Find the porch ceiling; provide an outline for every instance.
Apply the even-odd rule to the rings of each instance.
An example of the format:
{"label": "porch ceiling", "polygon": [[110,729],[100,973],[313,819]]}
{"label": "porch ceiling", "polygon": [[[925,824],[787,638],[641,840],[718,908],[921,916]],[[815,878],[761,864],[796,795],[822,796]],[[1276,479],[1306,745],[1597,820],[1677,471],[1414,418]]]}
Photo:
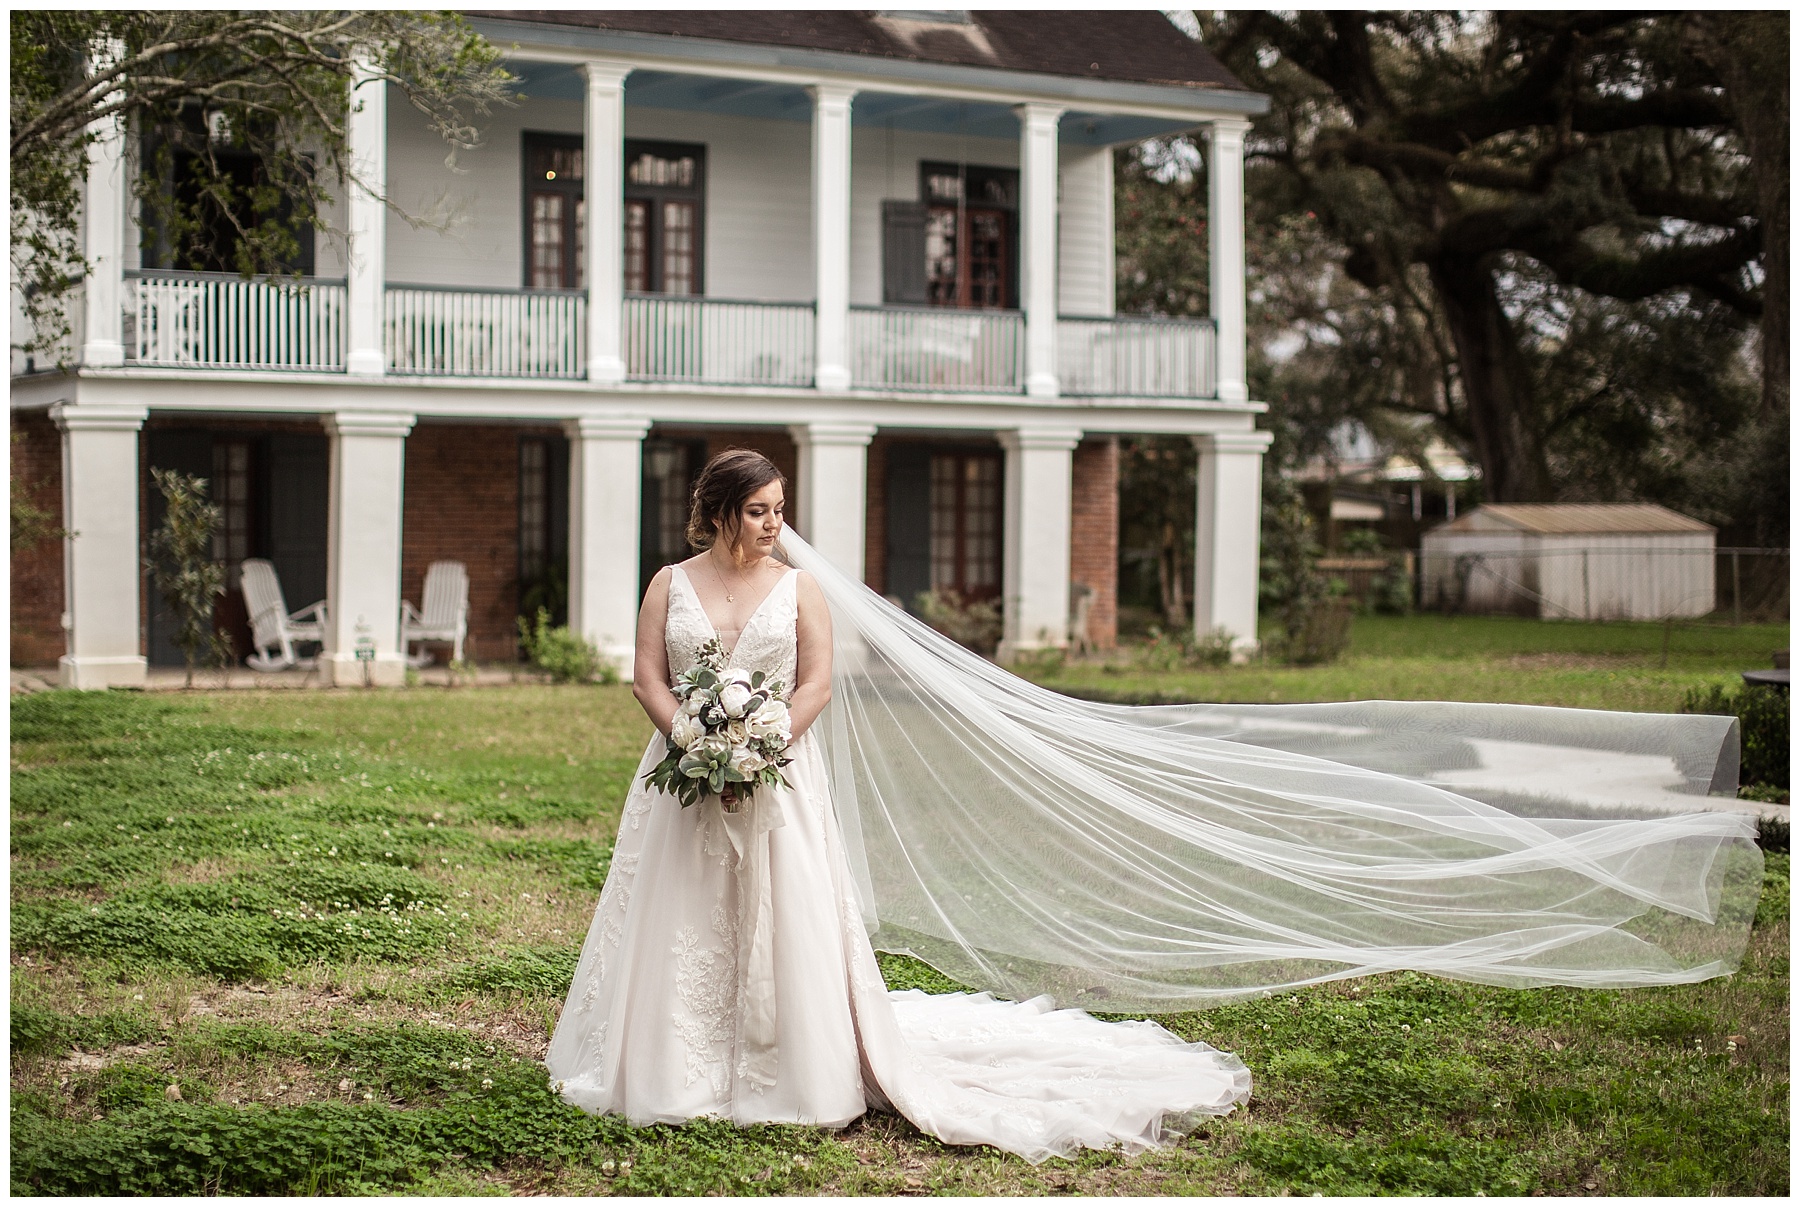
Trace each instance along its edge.
{"label": "porch ceiling", "polygon": [[[806,123],[811,119],[810,99],[804,89],[788,84],[637,69],[626,81],[626,104],[650,108],[713,113]],[[1018,137],[1018,120],[1008,105],[871,91],[858,95],[852,110],[853,125],[1007,140]],[[1193,123],[1158,118],[1069,111],[1058,126],[1060,143],[1093,146],[1127,144],[1192,128]],[[520,90],[527,99],[579,101],[585,97],[584,82],[577,67],[561,64],[517,62],[507,64],[521,79]]]}

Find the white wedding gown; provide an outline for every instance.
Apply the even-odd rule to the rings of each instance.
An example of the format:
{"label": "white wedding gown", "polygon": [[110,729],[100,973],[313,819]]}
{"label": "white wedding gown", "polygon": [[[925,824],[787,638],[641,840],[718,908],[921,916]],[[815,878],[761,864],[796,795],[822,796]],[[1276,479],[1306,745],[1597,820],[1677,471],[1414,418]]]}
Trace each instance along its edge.
{"label": "white wedding gown", "polygon": [[[1250,1075],[1237,1056],[1179,1038],[1153,1022],[1106,1023],[1074,1009],[1057,1010],[1047,996],[1013,1003],[983,993],[934,995],[886,989],[864,928],[820,749],[810,731],[795,742],[786,775],[792,789],[763,789],[751,811],[726,816],[715,799],[686,808],[640,778],[664,755],[664,738],[653,735],[628,795],[609,872],[545,1063],[564,1100],[593,1113],[619,1112],[636,1125],[714,1115],[740,1123],[787,1122],[843,1127],[871,1106],[893,1110],[947,1144],[990,1144],[1035,1162],[1083,1147],[1151,1148],[1180,1137],[1203,1116],[1227,1113],[1249,1096]],[[797,570],[788,572],[747,622],[732,653],[732,665],[795,682]],[[686,670],[715,631],[683,570],[672,568],[666,642],[671,675]]]}

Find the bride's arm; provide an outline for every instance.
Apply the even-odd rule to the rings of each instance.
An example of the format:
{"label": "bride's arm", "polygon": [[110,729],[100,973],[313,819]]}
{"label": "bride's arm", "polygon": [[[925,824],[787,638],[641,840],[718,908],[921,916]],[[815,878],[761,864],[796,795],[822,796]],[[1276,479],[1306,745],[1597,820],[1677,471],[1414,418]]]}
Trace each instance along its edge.
{"label": "bride's arm", "polygon": [[679,704],[668,685],[668,663],[665,636],[671,575],[671,570],[665,565],[653,578],[646,592],[638,620],[633,679],[633,694],[660,732],[667,737]]}
{"label": "bride's arm", "polygon": [[792,736],[796,740],[806,731],[831,700],[832,631],[828,606],[819,588],[810,574],[801,571],[796,583],[797,601],[797,672],[789,706]]}

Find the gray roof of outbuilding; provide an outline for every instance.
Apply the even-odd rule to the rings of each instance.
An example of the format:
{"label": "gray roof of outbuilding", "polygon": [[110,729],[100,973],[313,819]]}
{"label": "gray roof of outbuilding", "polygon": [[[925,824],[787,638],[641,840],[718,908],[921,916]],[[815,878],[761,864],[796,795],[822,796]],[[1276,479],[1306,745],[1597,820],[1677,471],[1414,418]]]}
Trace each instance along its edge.
{"label": "gray roof of outbuilding", "polygon": [[1477,516],[1484,515],[1517,529],[1543,535],[1703,533],[1715,532],[1715,527],[1656,504],[1630,503],[1626,504],[1484,504],[1474,511],[1432,530],[1439,533],[1477,530]]}
{"label": "gray roof of outbuilding", "polygon": [[1186,36],[1156,10],[968,10],[963,21],[930,20],[932,13],[912,10],[862,11],[832,10],[475,10],[469,16],[599,30],[819,50],[883,58],[1210,90],[1249,91],[1200,43]]}

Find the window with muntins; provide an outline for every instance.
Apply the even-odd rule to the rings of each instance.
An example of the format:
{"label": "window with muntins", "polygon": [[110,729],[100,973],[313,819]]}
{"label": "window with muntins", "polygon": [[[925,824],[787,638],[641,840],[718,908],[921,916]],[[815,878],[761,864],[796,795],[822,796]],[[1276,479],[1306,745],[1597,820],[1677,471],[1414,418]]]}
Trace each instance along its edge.
{"label": "window with muntins", "polygon": [[[703,293],[704,145],[628,140],[625,144],[623,220],[623,287],[627,292],[696,295]],[[525,283],[528,288],[585,288],[585,231],[584,160],[581,136],[526,133],[524,157]]]}
{"label": "window with muntins", "polygon": [[954,589],[966,599],[992,598],[1000,591],[1001,459],[997,454],[985,452],[940,452],[930,457],[931,587]]}
{"label": "window with muntins", "polygon": [[626,140],[624,193],[625,255],[624,289],[631,292],[694,296],[703,293],[702,250],[704,207],[705,146],[694,144]]}
{"label": "window with muntins", "polygon": [[580,136],[526,133],[524,139],[526,240],[525,259],[526,287],[543,289],[584,288],[584,161]]}
{"label": "window with muntins", "polygon": [[925,210],[924,237],[926,300],[929,305],[962,308],[1017,308],[1016,264],[1018,171],[974,165],[922,162],[921,185]]}

